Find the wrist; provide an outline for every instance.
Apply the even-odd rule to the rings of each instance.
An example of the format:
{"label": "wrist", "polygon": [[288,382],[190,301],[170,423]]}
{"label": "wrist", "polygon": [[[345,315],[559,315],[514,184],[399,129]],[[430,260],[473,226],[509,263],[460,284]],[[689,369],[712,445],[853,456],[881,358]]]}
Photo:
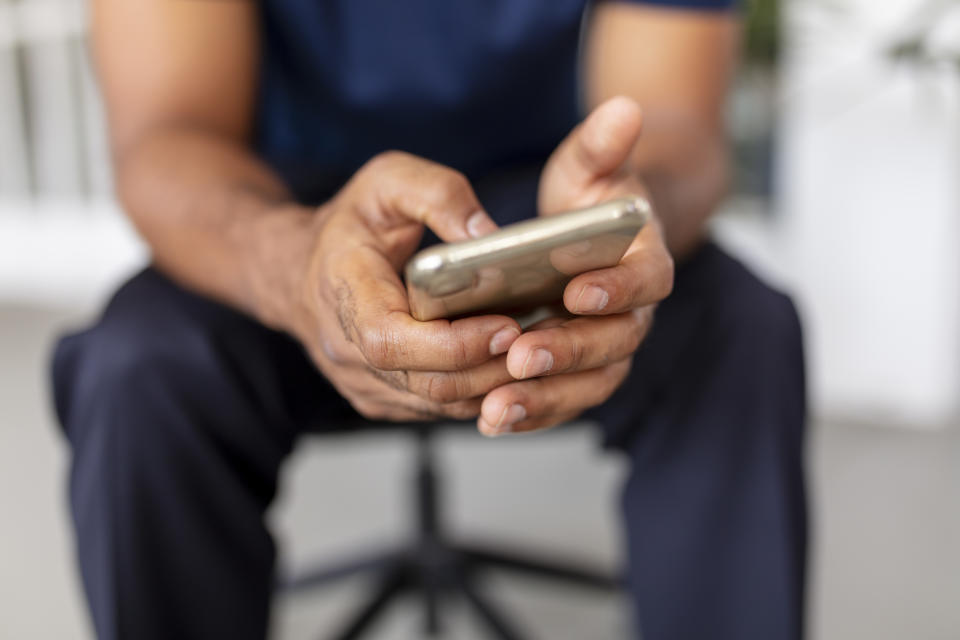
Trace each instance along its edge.
{"label": "wrist", "polygon": [[252,250],[245,278],[250,296],[250,307],[256,318],[266,326],[296,335],[306,305],[305,294],[305,284],[311,259],[324,216],[324,210],[289,204],[279,206],[266,215],[259,216],[249,230]]}

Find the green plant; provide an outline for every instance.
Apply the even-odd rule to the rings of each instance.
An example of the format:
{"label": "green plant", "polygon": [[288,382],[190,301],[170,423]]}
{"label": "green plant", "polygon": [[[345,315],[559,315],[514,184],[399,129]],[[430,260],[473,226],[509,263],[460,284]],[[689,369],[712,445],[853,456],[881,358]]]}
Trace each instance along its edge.
{"label": "green plant", "polygon": [[744,49],[745,59],[748,64],[771,67],[776,65],[780,52],[781,45],[780,28],[780,0],[745,0],[744,16],[745,20]]}
{"label": "green plant", "polygon": [[931,65],[947,63],[953,65],[960,71],[960,51],[934,52],[929,45],[930,35],[941,19],[950,11],[957,11],[960,6],[960,0],[926,0],[916,11],[912,19],[906,21],[908,25],[903,34],[896,38],[887,50],[888,55],[895,60],[914,64]]}

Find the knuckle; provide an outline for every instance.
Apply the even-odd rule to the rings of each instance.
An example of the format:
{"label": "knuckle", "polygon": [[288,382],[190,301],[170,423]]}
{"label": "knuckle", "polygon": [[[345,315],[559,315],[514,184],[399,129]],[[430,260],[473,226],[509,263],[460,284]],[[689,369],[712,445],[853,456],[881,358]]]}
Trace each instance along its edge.
{"label": "knuckle", "polygon": [[358,332],[359,344],[360,349],[366,360],[372,367],[379,369],[387,369],[393,366],[392,350],[386,333],[382,328],[373,326],[363,328]]}
{"label": "knuckle", "polygon": [[569,351],[569,355],[570,365],[567,369],[574,370],[578,370],[582,367],[587,354],[587,350],[581,340],[574,339],[570,341],[568,349]]}
{"label": "knuckle", "polygon": [[323,352],[327,358],[332,364],[339,365],[346,365],[350,360],[347,350],[343,346],[336,342],[328,339],[323,341],[322,346]]}
{"label": "knuckle", "polygon": [[454,169],[444,168],[442,172],[442,183],[449,192],[456,193],[467,191],[470,187],[469,182],[464,174]]}
{"label": "knuckle", "polygon": [[453,361],[453,365],[458,369],[468,367],[471,363],[470,350],[467,343],[468,337],[463,330],[458,330],[453,337],[453,342],[449,350],[451,356]]}
{"label": "knuckle", "polygon": [[577,143],[573,148],[578,160],[586,167],[594,167],[600,164],[601,158],[599,150],[608,148],[610,144],[610,134],[605,129],[594,121],[589,119],[584,124]]}
{"label": "knuckle", "polygon": [[455,376],[443,373],[431,373],[424,376],[424,381],[420,386],[420,395],[430,401],[439,404],[444,404],[460,400],[460,395],[459,386]]}
{"label": "knuckle", "polygon": [[469,183],[466,177],[461,173],[455,170],[447,168],[443,168],[438,171],[437,179],[433,181],[427,192],[427,197],[432,201],[437,203],[460,199],[466,196],[470,189]]}
{"label": "knuckle", "polygon": [[371,158],[364,166],[362,170],[366,172],[370,172],[377,173],[383,171],[388,171],[395,167],[406,159],[407,155],[403,152],[396,150],[388,150],[380,153]]}

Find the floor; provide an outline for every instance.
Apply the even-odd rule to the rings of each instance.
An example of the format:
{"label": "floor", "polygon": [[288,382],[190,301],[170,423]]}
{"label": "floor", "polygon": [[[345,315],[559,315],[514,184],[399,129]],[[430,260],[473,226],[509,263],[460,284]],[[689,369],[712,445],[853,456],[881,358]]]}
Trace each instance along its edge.
{"label": "floor", "polygon": [[[814,537],[810,618],[811,637],[821,640],[955,640],[960,637],[960,428],[921,432],[870,425],[816,424],[812,431],[810,458]],[[0,638],[91,638],[74,568],[64,497],[65,450],[50,415],[44,367],[54,333],[76,321],[79,314],[0,306],[0,525]],[[451,526],[458,534],[507,540],[561,556],[581,558],[609,568],[616,565],[619,545],[615,506],[617,486],[625,470],[616,458],[598,454],[588,428],[575,428],[547,436],[490,441],[462,432],[445,434],[439,443],[440,460],[448,474],[447,493]],[[284,473],[282,496],[269,518],[282,546],[282,567],[299,568],[360,549],[401,539],[406,523],[405,481],[411,444],[401,437],[377,435],[306,440]],[[494,574],[483,587],[533,635],[546,638],[626,638],[631,627],[623,598],[543,585],[534,580]],[[335,589],[278,598],[273,635],[278,640],[313,638],[340,622],[369,586],[363,579],[354,579]],[[418,608],[406,602],[389,610],[370,638],[389,640],[421,637]],[[446,625],[450,638],[484,638],[475,617],[455,603]]]}

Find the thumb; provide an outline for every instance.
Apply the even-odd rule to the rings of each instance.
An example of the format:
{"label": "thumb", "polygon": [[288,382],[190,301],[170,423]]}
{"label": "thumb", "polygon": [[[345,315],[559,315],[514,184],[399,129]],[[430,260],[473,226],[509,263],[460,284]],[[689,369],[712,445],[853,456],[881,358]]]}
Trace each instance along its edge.
{"label": "thumb", "polygon": [[567,189],[578,190],[588,186],[594,181],[616,172],[628,158],[641,133],[642,116],[640,106],[633,100],[622,95],[609,99],[594,109],[584,121],[574,129],[552,154],[545,169],[545,175],[562,181]]}

